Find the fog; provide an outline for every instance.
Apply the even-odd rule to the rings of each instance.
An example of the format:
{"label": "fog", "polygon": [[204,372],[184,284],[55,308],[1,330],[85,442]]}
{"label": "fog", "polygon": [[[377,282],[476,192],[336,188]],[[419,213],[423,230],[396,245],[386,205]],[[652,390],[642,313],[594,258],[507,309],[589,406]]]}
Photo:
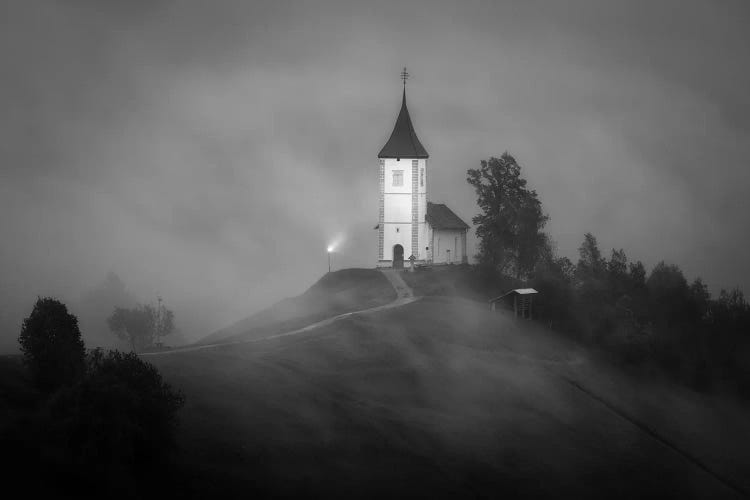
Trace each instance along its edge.
{"label": "fog", "polygon": [[[180,441],[187,460],[205,460],[221,465],[211,468],[209,492],[221,487],[246,494],[248,477],[265,489],[260,496],[310,496],[311,491],[324,498],[359,496],[383,498],[406,496],[473,498],[511,497],[516,498],[599,498],[603,491],[618,491],[622,497],[736,498],[727,494],[726,483],[746,487],[749,429],[745,407],[730,397],[696,392],[652,373],[642,378],[613,365],[603,354],[534,322],[516,320],[510,310],[489,311],[485,305],[461,298],[428,296],[410,304],[348,316],[314,329],[274,338],[256,328],[230,340],[241,342],[184,352],[164,351],[147,357],[190,401],[183,413]],[[306,474],[310,481],[294,480]]]}
{"label": "fog", "polygon": [[327,270],[326,246],[337,243],[333,267],[372,266],[376,258],[377,153],[388,137],[400,106],[400,69],[409,67],[408,102],[419,137],[431,155],[428,176],[431,201],[446,203],[467,221],[476,213],[475,196],[465,181],[465,170],[506,149],[515,155],[551,217],[548,229],[563,255],[574,256],[585,231],[595,233],[603,249],[624,247],[629,257],[653,266],[660,258],[681,265],[689,279],[702,275],[714,292],[723,286],[750,289],[750,265],[744,257],[749,237],[750,115],[749,10],[742,2],[723,2],[720,9],[706,2],[519,2],[251,2],[241,1],[127,2],[78,0],[69,2],[9,1],[0,10],[0,315],[0,349],[13,347],[20,323],[38,295],[53,295],[74,304],[115,271],[135,299],[144,302],[163,296],[185,338],[198,339],[284,297],[299,294]]}

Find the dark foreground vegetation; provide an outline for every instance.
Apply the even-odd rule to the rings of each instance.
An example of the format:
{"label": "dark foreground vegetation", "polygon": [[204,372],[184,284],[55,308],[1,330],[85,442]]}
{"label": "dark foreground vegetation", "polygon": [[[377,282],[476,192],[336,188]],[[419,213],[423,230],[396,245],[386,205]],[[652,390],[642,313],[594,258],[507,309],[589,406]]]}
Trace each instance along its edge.
{"label": "dark foreground vegetation", "polygon": [[473,219],[480,239],[479,264],[459,277],[459,289],[475,297],[488,298],[515,286],[532,286],[541,293],[535,298],[535,317],[557,330],[562,331],[587,344],[601,348],[619,362],[632,366],[656,366],[674,380],[700,391],[728,390],[745,399],[750,399],[750,306],[739,289],[721,291],[717,297],[712,297],[701,277],[689,282],[677,265],[659,262],[649,272],[641,261],[629,262],[623,249],[612,249],[609,258],[598,248],[596,237],[586,234],[580,247],[577,264],[556,255],[554,244],[542,230],[548,218],[535,191],[527,188],[518,162],[506,152],[501,157],[483,161],[480,168],[468,171],[468,182],[476,189],[480,214]]}
{"label": "dark foreground vegetation", "polygon": [[172,457],[175,447],[176,416],[184,401],[183,396],[165,383],[155,367],[141,360],[135,353],[95,350],[85,351],[76,316],[68,313],[65,305],[51,298],[39,298],[29,318],[24,321],[19,340],[24,356],[7,356],[0,360],[0,400],[3,410],[0,414],[0,448],[4,457],[5,488],[32,496],[130,498],[143,497],[155,485],[165,486],[164,477],[175,473]]}

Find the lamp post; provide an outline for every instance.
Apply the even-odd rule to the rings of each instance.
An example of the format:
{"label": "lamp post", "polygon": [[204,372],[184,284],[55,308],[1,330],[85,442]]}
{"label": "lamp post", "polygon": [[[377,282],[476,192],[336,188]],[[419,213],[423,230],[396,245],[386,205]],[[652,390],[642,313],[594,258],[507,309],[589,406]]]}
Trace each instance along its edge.
{"label": "lamp post", "polygon": [[328,271],[330,274],[331,270],[331,255],[333,251],[333,247],[331,246],[330,245],[327,249],[328,257]]}

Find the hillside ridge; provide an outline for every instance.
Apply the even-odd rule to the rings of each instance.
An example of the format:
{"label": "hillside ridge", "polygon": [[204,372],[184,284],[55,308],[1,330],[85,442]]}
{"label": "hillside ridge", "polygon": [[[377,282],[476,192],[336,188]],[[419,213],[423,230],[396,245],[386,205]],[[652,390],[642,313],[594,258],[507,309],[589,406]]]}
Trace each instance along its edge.
{"label": "hillside ridge", "polygon": [[[244,330],[244,334],[212,335],[194,345],[175,348],[166,350],[142,353],[143,356],[154,356],[214,348],[219,346],[232,345],[268,340],[296,335],[318,328],[326,326],[340,320],[356,314],[372,313],[408,304],[418,299],[397,271],[389,269],[375,271],[383,275],[391,287],[395,297],[392,301],[380,303],[392,294],[383,293],[375,300],[366,302],[365,305],[373,302],[377,305],[333,315],[316,321],[312,319],[318,315],[304,315],[295,317],[292,323],[296,324],[305,321],[313,321],[303,326],[288,330],[289,321],[285,321],[270,328],[252,330],[252,321],[277,306],[272,307],[242,321],[234,326],[234,330]],[[342,287],[342,282],[348,282],[352,278],[351,274],[364,275],[360,271],[370,270],[339,270],[340,275],[332,278],[330,273],[316,283],[309,291],[297,298],[286,299],[278,304],[294,303],[295,299],[303,297],[311,291],[317,291],[316,287],[326,289],[334,288],[338,289],[334,294],[344,292],[349,293],[354,288],[356,294],[363,285],[359,283],[349,286]],[[369,272],[364,286],[369,286],[373,275]],[[330,311],[319,310],[319,314],[330,314]],[[362,302],[353,302],[347,305],[353,306]],[[208,342],[214,336],[217,342]],[[330,287],[330,283],[336,283],[334,287]]]}
{"label": "hillside ridge", "polygon": [[[750,437],[750,429],[742,412],[726,402],[697,395],[665,382],[639,381],[622,374],[590,350],[531,321],[517,319],[505,311],[491,312],[484,304],[453,296],[416,297],[401,307],[380,307],[365,313],[352,313],[293,335],[284,335],[150,359],[187,397],[184,445],[197,456],[205,456],[207,443],[222,448],[214,453],[232,458],[218,475],[230,485],[249,474],[242,461],[250,460],[269,492],[294,495],[309,487],[322,495],[338,496],[367,491],[370,497],[416,494],[415,485],[425,494],[468,497],[506,493],[518,497],[558,497],[562,494],[594,499],[615,488],[626,498],[646,493],[697,498],[740,498],[747,489],[749,455],[742,444]],[[257,464],[247,450],[268,450]],[[294,481],[302,474],[317,478],[312,485]],[[659,436],[657,440],[633,422],[640,422]]]}
{"label": "hillside ridge", "polygon": [[292,330],[347,312],[365,309],[385,304],[397,298],[397,293],[383,273],[375,269],[349,268],[327,273],[323,276],[301,295],[284,299],[233,324],[209,335],[200,340],[195,344],[207,344],[234,340],[241,336],[259,338]]}

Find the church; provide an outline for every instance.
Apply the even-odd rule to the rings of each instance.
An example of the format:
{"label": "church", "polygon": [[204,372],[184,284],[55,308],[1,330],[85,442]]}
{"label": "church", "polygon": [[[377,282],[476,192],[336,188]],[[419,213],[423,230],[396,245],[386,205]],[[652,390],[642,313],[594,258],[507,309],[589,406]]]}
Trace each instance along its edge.
{"label": "church", "polygon": [[469,226],[446,205],[430,202],[428,194],[428,154],[418,138],[412,123],[406,103],[406,80],[408,76],[405,67],[402,76],[404,83],[401,108],[390,137],[379,153],[379,222],[376,228],[378,232],[378,267],[403,268],[405,260],[420,264],[447,264],[467,262],[466,242]]}

